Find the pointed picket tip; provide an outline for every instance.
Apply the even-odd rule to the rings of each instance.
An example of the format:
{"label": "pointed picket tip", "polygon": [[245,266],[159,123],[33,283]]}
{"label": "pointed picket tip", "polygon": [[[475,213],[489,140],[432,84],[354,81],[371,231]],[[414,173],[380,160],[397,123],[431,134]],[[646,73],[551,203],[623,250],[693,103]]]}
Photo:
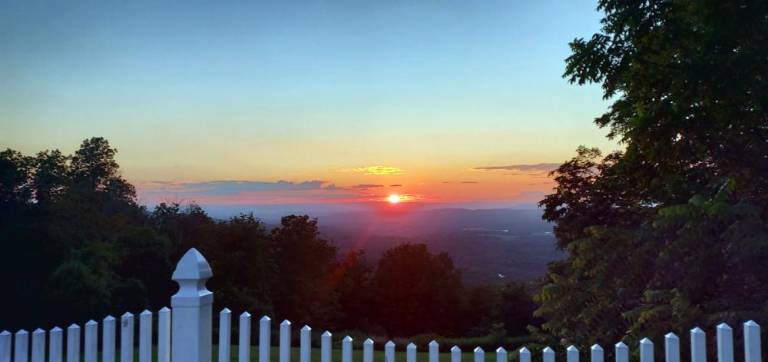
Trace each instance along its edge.
{"label": "pointed picket tip", "polygon": [[71,324],[68,328],[68,330],[72,330],[79,329],[81,328],[76,324],[72,323],[74,324]]}
{"label": "pointed picket tip", "polygon": [[231,310],[225,307],[226,308],[223,308],[220,312],[220,314],[231,314]]}
{"label": "pointed picket tip", "polygon": [[312,328],[310,326],[306,325],[302,327],[301,330],[302,331],[307,331],[307,332],[312,330]]}
{"label": "pointed picket tip", "polygon": [[507,351],[503,347],[499,347],[496,349],[496,353],[506,353]]}
{"label": "pointed picket tip", "polygon": [[483,352],[485,351],[480,347],[479,346],[477,347],[472,351],[476,353]]}
{"label": "pointed picket tip", "polygon": [[530,351],[525,347],[521,347],[523,348],[519,349],[519,353],[524,354],[530,353]]}
{"label": "pointed picket tip", "polygon": [[726,323],[724,322],[720,324],[715,327],[719,330],[731,330],[731,327]]}
{"label": "pointed picket tip", "polygon": [[451,352],[461,352],[461,348],[458,347],[458,346],[454,346],[451,348]]}
{"label": "pointed picket tip", "polygon": [[615,344],[616,349],[617,348],[628,348],[628,346],[623,342],[621,341]]}
{"label": "pointed picket tip", "polygon": [[548,346],[543,349],[544,354],[545,353],[554,353],[554,350]]}
{"label": "pointed picket tip", "polygon": [[678,337],[675,333],[671,332],[667,334],[666,333],[665,338],[670,339],[678,339]]}
{"label": "pointed picket tip", "polygon": [[439,346],[439,343],[437,341],[433,340],[427,345],[432,346]]}
{"label": "pointed picket tip", "polygon": [[251,316],[251,314],[249,312],[245,311],[242,313],[241,313],[240,317],[243,318],[243,317],[250,318]]}
{"label": "pointed picket tip", "polygon": [[260,320],[262,322],[270,322],[271,320],[272,319],[268,316],[267,315],[263,316]]}
{"label": "pointed picket tip", "polygon": [[45,331],[43,329],[39,328],[38,328],[32,332],[34,333],[32,334],[37,334],[37,335],[41,334],[45,334]]}
{"label": "pointed picket tip", "polygon": [[366,339],[363,343],[365,345],[373,345],[374,343],[374,341],[370,338]]}
{"label": "pointed picket tip", "polygon": [[691,328],[690,333],[695,334],[701,334],[705,333],[701,328],[697,327],[696,327],[692,329]]}
{"label": "pointed picket tip", "polygon": [[133,314],[129,312],[126,312],[120,317],[125,318],[129,318],[133,317]]}
{"label": "pointed picket tip", "polygon": [[152,312],[148,310],[145,310],[140,314],[141,316],[152,315]]}
{"label": "pointed picket tip", "polygon": [[0,332],[0,335],[7,336],[5,335],[10,335],[12,334],[8,331],[6,330],[2,330],[4,331]]}
{"label": "pointed picket tip", "polygon": [[389,340],[385,345],[385,347],[394,347],[395,345],[395,343],[393,341]]}
{"label": "pointed picket tip", "polygon": [[18,334],[25,335],[29,333],[26,330],[22,329],[21,329],[16,332],[16,335],[20,335]]}
{"label": "pointed picket tip", "polygon": [[102,320],[107,321],[115,321],[115,318],[113,316],[109,315],[107,316]]}
{"label": "pointed picket tip", "polygon": [[759,327],[759,323],[758,325],[755,321],[752,320],[750,320],[744,323],[745,328],[746,327]]}
{"label": "pointed picket tip", "polygon": [[93,326],[98,324],[97,322],[93,320],[90,320],[84,325],[89,326]]}
{"label": "pointed picket tip", "polygon": [[640,342],[640,344],[647,344],[645,345],[649,344],[652,345],[653,343],[650,339],[646,337],[647,338],[643,338]]}
{"label": "pointed picket tip", "polygon": [[348,343],[353,341],[353,338],[348,335],[346,336],[341,340],[344,342],[348,342]]}
{"label": "pointed picket tip", "polygon": [[591,350],[594,351],[603,351],[603,349],[599,344],[595,344],[591,346]]}
{"label": "pointed picket tip", "polygon": [[291,324],[292,323],[288,320],[284,320],[281,324],[281,326],[290,326]]}
{"label": "pointed picket tip", "polygon": [[416,347],[416,345],[412,342],[407,345],[407,349],[415,349]]}
{"label": "pointed picket tip", "polygon": [[[163,308],[158,311],[161,312],[166,313],[171,311],[171,309],[166,306],[163,307]],[[226,308],[223,309],[226,310],[229,312],[231,312],[232,311],[228,311],[230,310]]]}
{"label": "pointed picket tip", "polygon": [[568,351],[578,351],[578,347],[577,349],[574,345],[572,345],[568,347],[567,350]]}
{"label": "pointed picket tip", "polygon": [[331,337],[332,335],[332,333],[326,330],[322,335],[322,336],[327,337]]}
{"label": "pointed picket tip", "polygon": [[50,332],[60,332],[63,330],[60,327],[56,326],[50,330],[52,331]]}
{"label": "pointed picket tip", "polygon": [[194,248],[190,248],[184,255],[177,264],[175,270],[172,275],[172,279],[177,281],[182,280],[202,280],[207,279],[213,276],[210,266],[207,261],[199,251]]}

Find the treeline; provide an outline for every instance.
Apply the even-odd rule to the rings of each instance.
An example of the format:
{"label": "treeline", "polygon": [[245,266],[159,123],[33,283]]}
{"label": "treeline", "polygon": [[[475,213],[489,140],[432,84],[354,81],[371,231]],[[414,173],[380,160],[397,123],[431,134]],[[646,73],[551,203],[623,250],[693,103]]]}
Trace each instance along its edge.
{"label": "treeline", "polygon": [[448,254],[432,254],[424,244],[402,245],[390,249],[374,264],[360,250],[342,254],[319,234],[317,221],[307,216],[286,216],[272,229],[251,214],[214,221],[200,206],[163,203],[150,210],[136,203],[135,188],[120,176],[114,150],[104,138],[90,138],[72,156],[56,151],[44,151],[30,157],[9,149],[0,153],[0,273],[4,294],[0,325],[4,329],[47,327],[131,311],[166,307],[177,286],[169,279],[178,258],[191,247],[198,248],[210,262],[215,274],[207,285],[215,294],[215,307],[268,315],[337,330],[355,330],[377,335],[408,336],[428,333],[449,336],[485,335],[490,333],[516,335],[525,333],[535,307],[524,286],[511,284],[504,288],[466,287]]}

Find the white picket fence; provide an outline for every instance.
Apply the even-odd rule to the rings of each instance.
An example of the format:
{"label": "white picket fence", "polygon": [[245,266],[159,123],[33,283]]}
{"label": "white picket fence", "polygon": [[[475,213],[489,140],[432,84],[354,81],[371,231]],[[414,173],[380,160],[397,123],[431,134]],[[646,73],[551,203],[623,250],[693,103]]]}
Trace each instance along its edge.
{"label": "white picket fence", "polygon": [[[139,315],[138,362],[153,362],[153,348],[157,348],[157,362],[212,362],[212,310],[213,294],[205,288],[205,283],[212,275],[209,264],[197,250],[191,249],[182,258],[172,277],[181,287],[171,300],[172,309],[164,308],[157,312],[157,345],[153,346],[153,312],[145,311]],[[20,330],[13,334],[7,331],[0,332],[0,362],[37,362],[44,362],[47,356],[49,362],[98,362],[98,322],[91,320],[84,324],[84,338],[81,338],[81,327],[73,324],[67,328],[65,346],[63,329],[55,327],[48,332],[39,328],[33,332],[30,347],[28,331]],[[134,314],[126,313],[120,317],[120,348],[116,350],[116,319],[110,315],[103,319],[101,331],[101,362],[115,362],[119,351],[119,362],[134,362]],[[762,362],[760,326],[751,320],[743,324],[744,362]],[[230,361],[231,352],[232,312],[226,308],[219,313],[218,362]],[[717,362],[734,362],[734,337],[732,328],[723,322],[716,327]],[[239,316],[238,362],[251,362],[251,315],[246,311]],[[270,362],[271,319],[265,315],[259,320],[258,337],[258,362]],[[707,362],[706,333],[698,327],[690,331],[690,362]],[[286,320],[279,325],[279,362],[291,362],[292,324]],[[669,332],[664,338],[664,362],[681,362],[679,336]],[[299,330],[299,362],[311,362],[311,326],[305,326]],[[332,362],[332,332],[325,331],[320,337],[320,362]],[[654,362],[654,343],[646,337],[639,342],[640,362]],[[349,335],[341,340],[341,362],[353,362],[354,341]],[[615,362],[629,362],[630,348],[622,342],[615,344]],[[369,338],[362,342],[363,362],[374,362],[374,341]],[[589,348],[590,362],[604,362],[604,349],[596,344]],[[439,362],[440,345],[435,341],[428,343],[428,362]],[[390,340],[384,346],[384,362],[395,362],[396,344]],[[566,348],[566,362],[579,362],[580,352],[576,346]],[[405,348],[406,362],[416,362],[417,346],[410,342]],[[500,346],[495,351],[495,362],[509,362],[508,351]],[[543,362],[555,362],[555,350],[546,346],[541,352]],[[533,352],[525,347],[518,350],[519,362],[531,362]],[[450,350],[450,362],[462,362],[462,350],[454,345]],[[485,351],[479,347],[473,349],[473,362],[486,362]]]}

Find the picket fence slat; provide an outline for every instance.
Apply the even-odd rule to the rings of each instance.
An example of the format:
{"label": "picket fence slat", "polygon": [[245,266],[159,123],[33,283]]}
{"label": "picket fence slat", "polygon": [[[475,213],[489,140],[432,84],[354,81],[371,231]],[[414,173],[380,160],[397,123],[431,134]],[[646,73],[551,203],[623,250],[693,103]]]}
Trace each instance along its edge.
{"label": "picket fence slat", "polygon": [[543,362],[555,362],[555,355],[554,350],[549,347],[545,347],[542,352],[542,356]]}
{"label": "picket fence slat", "polygon": [[413,343],[409,343],[406,347],[406,362],[416,362],[417,350],[417,346]]}
{"label": "picket fence slat", "polygon": [[102,362],[115,362],[116,334],[116,320],[113,316],[109,315],[103,319],[102,324]]}
{"label": "picket fence slat", "polygon": [[259,328],[259,362],[270,362],[271,333],[271,319],[267,316],[265,316],[260,319]]}
{"label": "picket fence slat", "polygon": [[84,335],[85,339],[84,350],[84,358],[85,362],[97,362],[98,346],[98,323],[93,320],[89,320],[85,325],[85,330]]}
{"label": "picket fence slat", "polygon": [[599,345],[598,344],[594,344],[590,349],[590,362],[604,362],[604,352],[603,348]]}
{"label": "picket fence slat", "polygon": [[291,321],[285,320],[280,324],[279,347],[279,362],[290,362],[291,338]]}
{"label": "picket fence slat", "polygon": [[671,332],[665,335],[665,362],[680,362],[680,351],[679,340],[678,336]]}
{"label": "picket fence slat", "polygon": [[219,316],[218,357],[218,362],[229,362],[230,358],[231,338],[231,312],[228,308],[224,308],[220,311]]}
{"label": "picket fence slat", "polygon": [[346,336],[342,341],[342,362],[352,362],[352,348],[353,340],[350,336]]}
{"label": "picket fence slat", "polygon": [[62,362],[63,352],[63,331],[60,327],[55,327],[50,330],[49,347],[49,362]]}
{"label": "picket fence slat", "polygon": [[485,354],[484,350],[480,347],[476,347],[473,351],[474,358],[474,362],[485,362]]}
{"label": "picket fence slat", "polygon": [[11,362],[11,352],[12,336],[10,332],[6,331],[2,331],[0,334],[0,362]]}
{"label": "picket fence slat", "polygon": [[566,350],[566,361],[569,362],[579,362],[579,351],[575,346],[571,345]]}
{"label": "picket fence slat", "polygon": [[640,342],[640,362],[654,362],[654,345],[651,340],[647,338],[643,338]]}
{"label": "picket fence slat", "polygon": [[733,347],[733,335],[731,327],[727,323],[722,323],[716,327],[717,350],[718,362],[734,362]]}
{"label": "picket fence slat", "polygon": [[[171,310],[164,306],[158,313],[158,348],[157,356],[158,362],[171,362]],[[229,331],[229,326],[227,328]]]}
{"label": "picket fence slat", "polygon": [[[238,352],[238,362],[250,362],[251,340],[251,316],[249,312],[244,312],[240,315],[239,322],[239,329]],[[229,357],[226,357],[228,361]]]}
{"label": "picket fence slat", "polygon": [[615,362],[629,362],[629,348],[626,344],[622,342],[619,342],[615,344]]}
{"label": "picket fence slat", "polygon": [[457,346],[453,346],[450,351],[451,353],[451,362],[461,362],[462,358],[462,350]]}
{"label": "picket fence slat", "polygon": [[505,349],[502,347],[498,347],[496,350],[496,362],[507,362],[508,356],[506,349]]}
{"label": "picket fence slat", "polygon": [[518,351],[519,357],[519,362],[531,362],[531,354],[529,350],[525,347],[523,347]]}
{"label": "picket fence slat", "polygon": [[300,362],[311,362],[311,332],[312,330],[310,326],[306,325],[300,330]]}
{"label": "picket fence slat", "polygon": [[66,347],[67,362],[79,362],[80,358],[80,327],[75,324],[71,324],[67,329],[67,349]]}
{"label": "picket fence slat", "polygon": [[120,362],[133,362],[134,344],[134,317],[132,313],[127,312],[121,316],[120,344]]}
{"label": "picket fence slat", "polygon": [[332,353],[331,348],[332,347],[331,342],[332,335],[329,331],[325,331],[321,336],[321,362],[331,362]]}
{"label": "picket fence slat", "polygon": [[374,342],[372,339],[368,338],[363,343],[363,362],[373,362]]}
{"label": "picket fence slat", "polygon": [[707,362],[706,345],[706,335],[704,331],[698,327],[694,327],[690,332],[690,340],[691,358],[691,362]]}
{"label": "picket fence slat", "polygon": [[762,359],[761,352],[760,326],[752,320],[743,323],[744,345],[745,362],[761,362]]}
{"label": "picket fence slat", "polygon": [[14,347],[13,362],[28,362],[28,351],[29,347],[28,343],[29,335],[26,330],[22,329],[22,330],[17,331],[14,337]]}
{"label": "picket fence slat", "polygon": [[152,362],[152,343],[153,339],[152,336],[153,316],[152,312],[145,310],[139,315],[139,362]]}
{"label": "picket fence slat", "polygon": [[44,362],[45,354],[46,331],[38,328],[33,332],[32,337],[32,349],[31,358],[32,362]]}
{"label": "picket fence slat", "polygon": [[385,362],[394,362],[395,360],[395,344],[394,342],[390,340],[385,345]]}
{"label": "picket fence slat", "polygon": [[438,362],[439,356],[439,344],[437,341],[433,340],[429,343],[428,348],[428,350],[429,362]]}

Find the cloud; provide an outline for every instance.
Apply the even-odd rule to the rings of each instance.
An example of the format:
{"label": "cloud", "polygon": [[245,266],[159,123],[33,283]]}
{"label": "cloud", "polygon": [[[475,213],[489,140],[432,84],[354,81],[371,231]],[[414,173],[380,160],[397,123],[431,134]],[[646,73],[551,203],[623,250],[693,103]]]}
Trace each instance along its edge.
{"label": "cloud", "polygon": [[517,164],[501,166],[489,166],[475,167],[474,170],[494,171],[499,170],[510,171],[510,174],[518,175],[521,174],[534,174],[547,173],[555,169],[561,165],[557,163],[538,163],[536,164]]}
{"label": "cloud", "polygon": [[377,188],[384,187],[384,185],[378,184],[358,184],[350,187],[354,189],[359,189],[363,190],[373,188]]}
{"label": "cloud", "polygon": [[390,185],[388,186],[390,187],[402,187],[402,184],[392,184]]}
{"label": "cloud", "polygon": [[401,169],[401,168],[389,166],[376,165],[372,166],[360,167],[351,169],[341,170],[343,172],[355,172],[362,173],[366,175],[375,175],[379,176],[386,175],[401,175],[405,173],[405,170]]}
{"label": "cloud", "polygon": [[443,184],[475,184],[480,183],[477,181],[442,181]]}

